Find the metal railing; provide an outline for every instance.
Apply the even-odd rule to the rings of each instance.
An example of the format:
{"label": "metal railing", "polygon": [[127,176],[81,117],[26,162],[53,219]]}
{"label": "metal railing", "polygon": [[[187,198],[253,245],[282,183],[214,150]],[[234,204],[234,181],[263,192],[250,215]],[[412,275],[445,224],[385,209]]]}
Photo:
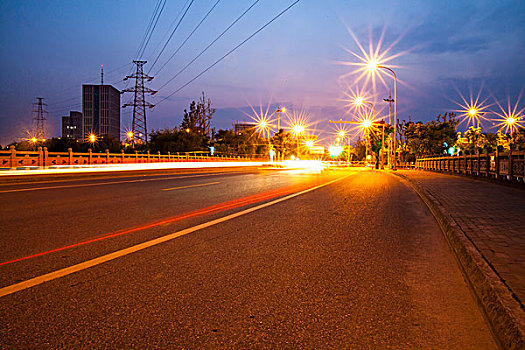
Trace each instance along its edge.
{"label": "metal railing", "polygon": [[182,152],[164,155],[159,152],[155,154],[136,152],[131,154],[122,152],[120,153],[109,153],[109,149],[101,153],[95,153],[90,149],[86,152],[73,152],[71,148],[66,152],[48,152],[46,147],[38,147],[37,151],[17,151],[13,145],[9,150],[0,150],[0,168],[8,168],[13,170],[25,167],[32,167],[45,168],[55,166],[103,165],[104,164],[129,164],[150,163],[173,162],[200,162],[243,161],[265,161],[265,159],[242,156],[235,156],[218,154],[211,156],[207,151]]}
{"label": "metal railing", "polygon": [[478,151],[474,154],[469,155],[465,154],[458,156],[433,156],[417,159],[415,167],[419,169],[429,170],[442,172],[455,173],[484,177],[517,181],[525,181],[525,150],[511,150],[504,152],[497,151],[493,153],[483,154]]}

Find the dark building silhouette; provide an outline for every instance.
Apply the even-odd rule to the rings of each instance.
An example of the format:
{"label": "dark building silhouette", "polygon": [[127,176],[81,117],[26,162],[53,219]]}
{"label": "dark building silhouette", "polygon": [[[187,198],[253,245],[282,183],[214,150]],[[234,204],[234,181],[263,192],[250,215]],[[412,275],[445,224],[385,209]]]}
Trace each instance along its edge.
{"label": "dark building silhouette", "polygon": [[83,139],[88,139],[90,134],[94,133],[98,137],[108,134],[120,140],[120,91],[110,85],[82,85],[82,92],[83,128]]}
{"label": "dark building silhouette", "polygon": [[257,127],[257,123],[253,122],[239,121],[235,121],[237,122],[233,123],[235,133],[237,134],[245,130],[254,129]]}
{"label": "dark building silhouette", "polygon": [[82,131],[83,133],[82,122],[82,113],[75,111],[70,111],[70,116],[62,116],[62,137],[66,138],[70,138],[80,140],[82,140],[83,136]]}

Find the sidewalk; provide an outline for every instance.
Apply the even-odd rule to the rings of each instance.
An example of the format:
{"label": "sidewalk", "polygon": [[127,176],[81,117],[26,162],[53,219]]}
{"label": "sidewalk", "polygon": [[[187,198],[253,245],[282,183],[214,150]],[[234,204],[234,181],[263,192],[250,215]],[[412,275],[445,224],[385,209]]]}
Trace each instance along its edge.
{"label": "sidewalk", "polygon": [[[488,317],[497,334],[499,328],[510,336],[509,321],[514,324],[514,335],[519,335],[522,343],[525,327],[525,191],[509,187],[457,176],[424,171],[400,170],[394,173],[411,183],[427,203],[444,229],[447,238],[477,296],[484,307]],[[508,342],[501,339],[504,344],[512,348]],[[500,308],[494,304],[501,302]],[[508,318],[504,322],[501,318]],[[508,312],[504,317],[503,312]]]}

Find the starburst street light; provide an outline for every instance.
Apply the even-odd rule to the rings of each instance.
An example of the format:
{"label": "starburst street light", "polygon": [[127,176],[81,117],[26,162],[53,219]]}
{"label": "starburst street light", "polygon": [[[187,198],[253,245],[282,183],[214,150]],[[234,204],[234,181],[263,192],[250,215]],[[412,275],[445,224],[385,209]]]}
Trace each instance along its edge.
{"label": "starburst street light", "polygon": [[507,100],[507,108],[504,108],[500,103],[496,101],[496,105],[497,104],[501,112],[492,112],[498,117],[494,121],[498,122],[499,130],[504,129],[505,134],[506,133],[510,132],[511,136],[518,128],[525,127],[522,123],[525,118],[525,108],[519,110],[518,107],[521,95],[520,94],[514,107],[511,107],[510,97]]}
{"label": "starburst street light", "polygon": [[291,127],[292,131],[296,136],[301,135],[304,131],[304,125],[298,124],[296,124]]}
{"label": "starburst street light", "polygon": [[371,59],[368,64],[369,71],[373,73],[379,69],[384,69],[390,72],[394,78],[394,114],[393,147],[394,158],[393,163],[391,166],[394,171],[397,163],[397,136],[396,138],[397,128],[397,76],[395,72],[390,68],[386,66],[379,64],[378,60]]}
{"label": "starburst street light", "polygon": [[93,143],[92,144],[96,142],[97,138],[95,134],[90,134],[89,137],[89,142]]}
{"label": "starburst street light", "polygon": [[470,90],[470,100],[468,101],[460,92],[461,102],[455,102],[461,109],[454,111],[459,113],[459,117],[461,118],[461,122],[466,122],[468,127],[470,125],[476,126],[477,121],[477,128],[480,128],[480,121],[486,113],[488,108],[490,106],[486,104],[488,98],[481,100],[480,97],[482,90],[481,87],[475,98]]}
{"label": "starburst street light", "polygon": [[372,125],[372,120],[368,119],[364,119],[361,124],[361,127],[366,130],[368,130]]}

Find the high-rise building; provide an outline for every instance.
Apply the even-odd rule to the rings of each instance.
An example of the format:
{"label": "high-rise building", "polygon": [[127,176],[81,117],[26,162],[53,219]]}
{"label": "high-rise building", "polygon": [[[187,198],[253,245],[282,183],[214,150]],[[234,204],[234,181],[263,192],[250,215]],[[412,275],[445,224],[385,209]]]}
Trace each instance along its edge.
{"label": "high-rise building", "polygon": [[71,138],[79,140],[82,140],[83,136],[82,132],[82,113],[75,111],[70,111],[70,116],[62,116],[62,138]]}
{"label": "high-rise building", "polygon": [[82,92],[83,128],[83,139],[88,139],[90,134],[94,134],[99,137],[108,134],[120,140],[120,91],[110,85],[82,85]]}

